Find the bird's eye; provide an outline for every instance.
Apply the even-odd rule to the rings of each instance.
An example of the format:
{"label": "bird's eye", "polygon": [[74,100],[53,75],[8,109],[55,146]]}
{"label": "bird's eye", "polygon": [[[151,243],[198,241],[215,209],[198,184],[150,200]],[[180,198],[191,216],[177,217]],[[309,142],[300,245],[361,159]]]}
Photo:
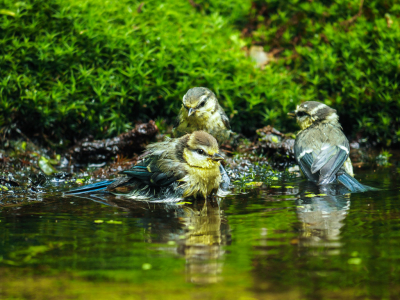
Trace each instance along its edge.
{"label": "bird's eye", "polygon": [[197,149],[197,153],[201,155],[204,154],[204,150],[200,149]]}
{"label": "bird's eye", "polygon": [[198,107],[204,107],[204,106],[206,102],[204,101],[201,103],[200,103]]}
{"label": "bird's eye", "polygon": [[296,113],[297,117],[302,117],[307,115],[308,114],[302,111],[300,111]]}

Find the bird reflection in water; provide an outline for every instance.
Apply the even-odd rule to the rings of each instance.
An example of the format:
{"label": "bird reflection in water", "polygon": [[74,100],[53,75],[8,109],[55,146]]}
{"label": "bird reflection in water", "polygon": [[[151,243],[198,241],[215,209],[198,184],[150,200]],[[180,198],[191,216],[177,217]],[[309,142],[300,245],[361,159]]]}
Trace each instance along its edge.
{"label": "bird reflection in water", "polygon": [[229,227],[226,220],[223,215],[223,211],[219,207],[217,202],[203,202],[183,209],[185,213],[182,217],[182,222],[185,226],[186,230],[185,238],[181,240],[177,251],[186,258],[186,263],[187,281],[203,284],[217,282],[221,280],[220,275],[222,271],[222,259],[225,252],[222,246],[230,244],[231,239]]}
{"label": "bird reflection in water", "polygon": [[301,223],[299,242],[299,246],[309,248],[323,247],[328,255],[338,254],[338,249],[341,245],[339,241],[340,237],[340,231],[344,224],[344,220],[350,207],[350,194],[348,190],[342,186],[335,184],[326,185],[322,186],[318,186],[310,182],[302,182],[299,187],[299,197],[297,200],[297,209],[298,218]]}
{"label": "bird reflection in water", "polygon": [[193,204],[177,205],[172,205],[148,203],[139,201],[131,201],[120,198],[108,196],[91,195],[90,197],[80,197],[121,209],[130,213],[130,217],[138,218],[140,226],[144,228],[143,237],[147,243],[177,245],[177,247],[159,247],[158,250],[171,253],[177,253],[186,259],[186,267],[187,281],[199,284],[205,284],[214,283],[220,281],[223,264],[223,257],[225,253],[224,246],[231,244],[231,239],[230,228],[217,200],[208,201],[200,200],[196,200]]}

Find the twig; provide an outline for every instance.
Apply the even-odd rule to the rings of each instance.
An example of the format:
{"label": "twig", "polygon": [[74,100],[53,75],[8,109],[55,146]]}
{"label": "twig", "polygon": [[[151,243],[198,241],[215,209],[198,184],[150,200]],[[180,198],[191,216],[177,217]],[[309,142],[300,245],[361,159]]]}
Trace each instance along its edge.
{"label": "twig", "polygon": [[228,153],[233,153],[233,151],[230,151],[225,149],[221,149],[221,151]]}
{"label": "twig", "polygon": [[141,3],[140,3],[137,9],[137,12],[140,13],[142,12],[142,9],[145,3],[143,2]]}
{"label": "twig", "polygon": [[201,8],[201,6],[193,1],[194,0],[188,0],[190,5],[195,8],[197,9]]}
{"label": "twig", "polygon": [[353,23],[356,19],[362,15],[362,12],[364,0],[361,0],[360,3],[360,5],[358,13],[348,20],[341,22],[342,27],[343,26],[347,26]]}

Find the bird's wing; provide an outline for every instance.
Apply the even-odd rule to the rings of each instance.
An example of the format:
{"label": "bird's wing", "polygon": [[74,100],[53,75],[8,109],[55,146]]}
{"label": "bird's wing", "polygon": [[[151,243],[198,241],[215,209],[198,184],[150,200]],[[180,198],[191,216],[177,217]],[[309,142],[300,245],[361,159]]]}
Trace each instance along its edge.
{"label": "bird's wing", "polygon": [[158,157],[156,156],[151,156],[132,168],[119,173],[127,175],[130,181],[135,180],[133,181],[138,181],[152,186],[156,186],[160,187],[168,185],[180,178],[172,172],[165,173],[161,171],[157,165],[157,161]]}
{"label": "bird's wing", "polygon": [[232,129],[231,128],[230,124],[229,119],[226,114],[222,107],[220,106],[219,105],[218,111],[221,116],[222,121],[228,130]]}
{"label": "bird's wing", "polygon": [[114,181],[109,185],[107,186],[107,190],[110,191],[118,187],[123,186],[127,183],[128,183],[131,178],[129,177],[119,177],[118,179]]}
{"label": "bird's wing", "polygon": [[314,158],[316,154],[314,149],[318,147],[318,145],[314,145],[307,142],[308,138],[308,133],[302,130],[297,136],[294,147],[295,158],[298,163],[300,168],[303,173],[309,180],[314,182],[318,182],[318,175],[311,172],[311,168]]}
{"label": "bird's wing", "polygon": [[319,184],[326,184],[330,183],[336,179],[336,174],[340,168],[341,168],[348,157],[348,150],[343,147],[344,146],[340,147],[335,145],[323,145],[321,151],[318,155],[314,160],[311,167],[311,172],[314,174],[318,172],[318,170],[320,174],[319,179]]}
{"label": "bird's wing", "polygon": [[295,144],[295,155],[300,167],[307,178],[320,184],[328,184],[333,182],[336,178],[336,174],[347,159],[349,154],[349,145],[347,139],[341,130],[338,128],[330,126],[322,130],[316,129],[312,129],[303,134],[299,134]]}
{"label": "bird's wing", "polygon": [[296,159],[304,175],[310,180],[314,182],[318,182],[318,178],[319,178],[318,174],[313,174],[311,171],[311,167],[314,160],[314,156],[315,154],[313,150],[308,148],[303,147],[297,143],[296,143],[294,148],[295,152]]}

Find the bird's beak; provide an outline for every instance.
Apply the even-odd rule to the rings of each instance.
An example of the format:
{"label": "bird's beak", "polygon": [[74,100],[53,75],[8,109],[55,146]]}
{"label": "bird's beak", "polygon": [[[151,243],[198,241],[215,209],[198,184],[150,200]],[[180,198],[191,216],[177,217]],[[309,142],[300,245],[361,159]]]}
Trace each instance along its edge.
{"label": "bird's beak", "polygon": [[220,161],[225,159],[218,153],[216,153],[210,158],[214,161]]}
{"label": "bird's beak", "polygon": [[288,112],[287,115],[291,117],[295,117],[296,116],[296,112],[294,111],[290,111],[292,112]]}
{"label": "bird's beak", "polygon": [[189,107],[188,116],[190,116],[196,112],[196,109],[190,108]]}

